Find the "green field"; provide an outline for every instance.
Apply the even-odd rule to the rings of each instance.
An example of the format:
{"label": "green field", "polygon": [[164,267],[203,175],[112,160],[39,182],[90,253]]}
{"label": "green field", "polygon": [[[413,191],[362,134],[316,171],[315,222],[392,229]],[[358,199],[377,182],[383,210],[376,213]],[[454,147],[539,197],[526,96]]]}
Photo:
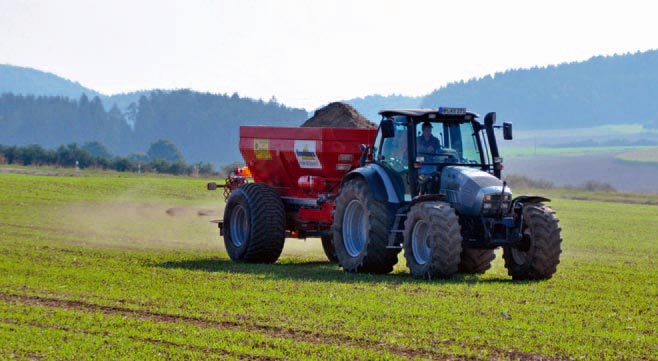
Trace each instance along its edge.
{"label": "green field", "polygon": [[650,146],[602,146],[580,147],[551,147],[542,146],[538,147],[508,147],[501,150],[501,155],[505,157],[523,157],[546,156],[576,156],[596,154],[607,153],[624,153],[647,152],[655,151],[657,148]]}
{"label": "green field", "polygon": [[416,359],[658,359],[658,206],[607,202],[558,198],[551,203],[558,212],[563,230],[562,260],[553,279],[539,282],[511,282],[498,255],[492,270],[481,276],[458,276],[450,280],[424,281],[411,278],[401,259],[393,274],[383,276],[346,274],[325,260],[318,240],[289,240],[279,263],[272,265],[237,264],[229,261],[211,219],[221,218],[221,193],[205,191],[205,180],[97,173],[91,176],[42,176],[0,173],[0,359],[127,359],[162,358],[189,359]]}
{"label": "green field", "polygon": [[617,155],[615,158],[623,161],[637,163],[658,165],[658,147],[650,147],[652,148],[641,149],[627,152]]}
{"label": "green field", "polygon": [[619,136],[643,134],[644,135],[654,135],[658,134],[658,129],[647,129],[643,124],[610,124],[584,128],[542,129],[525,130],[521,128],[515,128],[515,138],[522,139],[545,138],[560,138],[573,136],[585,138],[608,136]]}

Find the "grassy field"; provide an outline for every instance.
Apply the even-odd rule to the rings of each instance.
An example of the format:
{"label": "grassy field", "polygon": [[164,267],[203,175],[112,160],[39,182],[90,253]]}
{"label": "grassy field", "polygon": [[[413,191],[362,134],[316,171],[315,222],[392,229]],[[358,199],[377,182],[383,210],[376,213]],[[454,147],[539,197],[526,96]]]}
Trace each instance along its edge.
{"label": "grassy field", "polygon": [[523,157],[546,156],[576,156],[605,153],[624,153],[633,154],[637,152],[655,152],[656,147],[650,146],[603,146],[581,147],[552,147],[541,146],[537,147],[507,147],[501,150],[501,155],[505,157]]}
{"label": "grassy field", "polygon": [[634,135],[658,135],[658,129],[647,129],[641,124],[609,124],[586,128],[547,129],[543,130],[536,129],[530,130],[525,130],[520,127],[515,127],[514,134],[516,139],[561,139],[573,137],[577,137],[582,139],[597,138],[611,136],[616,137]]}
{"label": "grassy field", "polygon": [[632,162],[644,164],[649,164],[658,165],[658,148],[656,147],[649,148],[631,151],[620,154],[616,156],[616,160],[617,159],[628,162]]}
{"label": "grassy field", "polygon": [[221,217],[221,193],[205,191],[205,180],[186,178],[104,174],[76,177],[0,174],[0,359],[174,358],[179,359],[407,359],[411,358],[452,359],[658,359],[658,206],[597,201],[607,196],[593,194],[588,201],[557,198],[552,203],[561,220],[564,241],[561,265],[552,280],[537,282],[511,282],[498,255],[492,270],[481,276],[459,276],[447,281],[424,281],[411,278],[402,260],[391,275],[382,276],[346,274],[325,260],[318,240],[289,240],[280,261],[272,266],[230,263],[216,229],[208,220]]}

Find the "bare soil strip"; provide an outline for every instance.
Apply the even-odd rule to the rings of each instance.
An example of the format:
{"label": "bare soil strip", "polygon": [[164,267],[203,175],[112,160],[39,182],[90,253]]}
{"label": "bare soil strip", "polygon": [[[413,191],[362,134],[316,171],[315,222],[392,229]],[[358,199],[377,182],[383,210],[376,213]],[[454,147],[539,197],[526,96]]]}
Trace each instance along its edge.
{"label": "bare soil strip", "polygon": [[[415,358],[419,357],[437,359],[466,360],[473,360],[478,358],[449,356],[433,350],[419,350],[390,345],[361,338],[356,338],[339,335],[327,335],[317,331],[299,330],[274,326],[232,321],[221,321],[135,309],[113,306],[105,306],[83,301],[6,293],[0,292],[0,300],[7,303],[44,307],[97,312],[102,312],[108,315],[121,315],[141,319],[167,323],[186,323],[202,328],[215,328],[240,331],[256,331],[273,338],[284,337],[297,341],[315,344],[323,344],[359,348],[369,348],[388,352],[406,358]],[[553,361],[563,359],[512,350],[488,349],[489,354],[487,358],[498,357],[502,359],[531,360]],[[160,340],[149,340],[153,342],[183,347],[188,345],[180,345]]]}

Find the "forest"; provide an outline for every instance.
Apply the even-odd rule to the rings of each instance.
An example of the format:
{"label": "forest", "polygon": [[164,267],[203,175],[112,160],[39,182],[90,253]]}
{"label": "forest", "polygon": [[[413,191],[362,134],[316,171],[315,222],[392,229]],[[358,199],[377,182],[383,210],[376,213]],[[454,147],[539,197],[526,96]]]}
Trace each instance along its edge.
{"label": "forest", "polygon": [[267,102],[240,97],[237,93],[230,96],[196,92],[188,90],[172,91],[155,91],[141,97],[122,111],[115,105],[106,111],[99,97],[89,98],[84,94],[77,100],[59,96],[42,96],[3,94],[0,98],[0,143],[9,146],[38,144],[49,149],[72,143],[98,142],[105,146],[112,155],[140,155],[146,152],[150,144],[161,139],[169,140],[181,149],[185,162],[208,162],[218,165],[232,162],[239,158],[238,145],[239,126],[243,124],[268,124],[286,126],[298,126],[308,115],[303,109],[288,108],[273,101]]}

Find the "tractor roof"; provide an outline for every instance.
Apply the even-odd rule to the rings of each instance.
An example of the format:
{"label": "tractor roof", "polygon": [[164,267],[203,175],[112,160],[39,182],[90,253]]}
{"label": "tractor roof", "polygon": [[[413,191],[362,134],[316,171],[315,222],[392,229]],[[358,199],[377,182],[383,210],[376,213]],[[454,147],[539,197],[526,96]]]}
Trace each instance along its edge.
{"label": "tractor roof", "polygon": [[[443,114],[440,110],[445,108],[434,109],[424,108],[418,108],[416,109],[397,109],[383,110],[379,112],[380,115],[385,116],[391,116],[400,115],[416,117],[422,117],[427,116],[430,114],[449,115],[451,114]],[[475,113],[468,111],[464,111],[464,115],[471,115],[475,118],[479,117],[479,115]],[[455,108],[449,108],[452,109],[457,109]]]}

